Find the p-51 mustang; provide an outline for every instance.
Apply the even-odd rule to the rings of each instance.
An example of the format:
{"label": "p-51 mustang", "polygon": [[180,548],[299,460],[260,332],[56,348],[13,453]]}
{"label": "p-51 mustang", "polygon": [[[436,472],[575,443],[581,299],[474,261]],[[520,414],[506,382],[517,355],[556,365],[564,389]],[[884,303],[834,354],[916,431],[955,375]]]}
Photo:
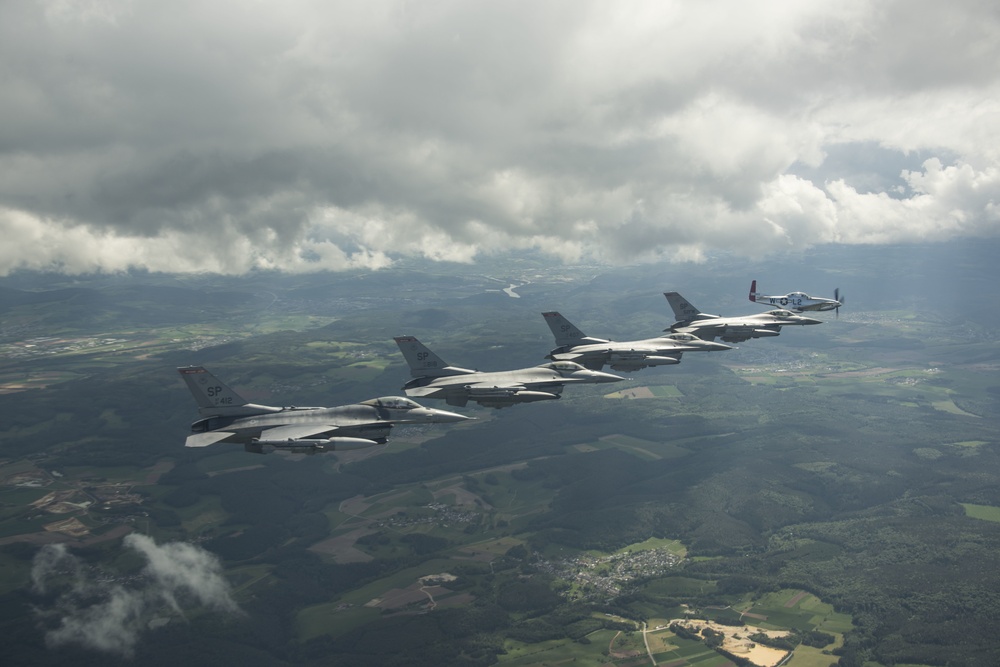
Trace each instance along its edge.
{"label": "p-51 mustang", "polygon": [[802,292],[793,292],[785,295],[775,296],[768,296],[757,292],[757,280],[752,280],[749,296],[749,301],[766,306],[778,306],[795,312],[836,310],[839,316],[839,309],[845,301],[840,297],[839,287],[835,289],[833,299],[814,297]]}
{"label": "p-51 mustang", "polygon": [[192,434],[186,438],[185,447],[203,447],[218,443],[242,443],[247,451],[257,453],[279,449],[311,454],[319,452],[361,449],[385,443],[394,424],[459,422],[470,418],[459,414],[425,407],[405,397],[386,397],[371,399],[358,404],[335,407],[274,407],[249,403],[202,366],[177,368],[198,404],[201,418],[191,425]]}
{"label": "p-51 mustang", "polygon": [[669,327],[668,331],[689,333],[706,340],[717,338],[727,342],[740,342],[755,338],[779,336],[782,326],[820,324],[822,321],[795,314],[788,310],[782,309],[774,310],[764,313],[738,317],[723,317],[716,315],[703,313],[677,292],[666,292],[665,295],[678,321]]}
{"label": "p-51 mustang", "polygon": [[559,399],[565,384],[615,382],[626,379],[616,375],[588,369],[572,361],[557,361],[533,367],[507,371],[483,372],[452,366],[432,352],[415,337],[403,336],[394,338],[410,368],[413,378],[402,387],[408,396],[442,398],[452,405],[463,406],[472,401],[487,407],[501,408],[520,403]]}
{"label": "p-51 mustang", "polygon": [[558,312],[543,312],[543,316],[553,334],[557,346],[547,357],[556,361],[573,361],[593,370],[600,370],[605,364],[618,371],[635,371],[649,366],[670,365],[680,363],[683,351],[711,351],[733,349],[729,345],[701,339],[689,333],[671,333],[653,338],[634,341],[614,341],[589,337]]}

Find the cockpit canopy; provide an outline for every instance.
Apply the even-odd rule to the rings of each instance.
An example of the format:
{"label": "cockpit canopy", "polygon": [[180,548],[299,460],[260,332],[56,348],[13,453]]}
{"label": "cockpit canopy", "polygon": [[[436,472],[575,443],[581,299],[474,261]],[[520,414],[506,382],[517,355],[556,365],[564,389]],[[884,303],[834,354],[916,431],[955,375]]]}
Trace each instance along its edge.
{"label": "cockpit canopy", "polygon": [[789,319],[797,316],[793,312],[783,309],[776,309],[776,310],[769,311],[766,313],[775,317]]}
{"label": "cockpit canopy", "polygon": [[687,333],[671,333],[662,337],[675,341],[686,342],[700,340],[695,336],[691,334]]}
{"label": "cockpit canopy", "polygon": [[586,370],[583,366],[575,362],[567,361],[555,361],[553,362],[541,365],[542,368],[548,368],[557,372],[576,372],[582,370]]}
{"label": "cockpit canopy", "polygon": [[406,410],[421,409],[423,406],[412,400],[404,397],[394,396],[369,399],[360,403],[363,405],[367,405],[378,408],[394,410]]}

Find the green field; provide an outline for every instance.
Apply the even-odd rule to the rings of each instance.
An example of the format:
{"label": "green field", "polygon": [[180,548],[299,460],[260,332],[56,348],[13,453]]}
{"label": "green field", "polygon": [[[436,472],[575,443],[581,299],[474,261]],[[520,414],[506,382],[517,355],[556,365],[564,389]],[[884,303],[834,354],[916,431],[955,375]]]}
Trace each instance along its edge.
{"label": "green field", "polygon": [[980,505],[965,503],[960,503],[965,510],[966,516],[977,519],[993,522],[1000,522],[1000,507],[985,505]]}
{"label": "green field", "polygon": [[221,508],[218,498],[210,496],[204,496],[196,503],[190,506],[178,509],[177,513],[182,521],[182,526],[186,533],[192,535],[211,534],[228,518],[229,514]]}
{"label": "green field", "polygon": [[667,597],[680,596],[694,596],[707,594],[713,592],[716,588],[716,582],[677,576],[672,576],[654,580],[644,586],[644,590],[650,595]]}
{"label": "green field", "polygon": [[342,603],[326,603],[307,607],[299,611],[296,618],[297,633],[300,641],[306,641],[323,635],[340,636],[350,631],[363,626],[379,618],[381,614],[380,610],[374,607],[356,606],[348,606]]}
{"label": "green field", "polygon": [[821,601],[813,595],[796,590],[781,590],[764,596],[756,601],[748,608],[742,611],[766,617],[764,621],[753,620],[754,625],[771,629],[818,630],[838,635],[849,631],[852,627],[851,616],[835,612],[832,606]]}
{"label": "green field", "polygon": [[583,644],[566,640],[556,640],[527,644],[510,639],[504,643],[505,654],[499,656],[499,664],[508,667],[540,667],[550,665],[580,665],[584,667],[596,667],[607,664],[607,656],[602,655],[618,633],[610,630],[598,630],[587,636],[590,644]]}
{"label": "green field", "polygon": [[687,550],[680,540],[675,540],[659,538],[650,538],[642,542],[628,545],[618,550],[618,553],[657,549],[664,549],[683,558],[686,554]]}
{"label": "green field", "polygon": [[[685,661],[677,665],[698,665],[698,667],[722,667],[731,663],[726,658],[703,643],[682,638],[676,636],[667,629],[653,633],[655,637],[662,643],[661,650],[653,651],[653,655],[657,663],[672,663],[676,661]],[[651,651],[653,648],[653,641],[651,641]]]}

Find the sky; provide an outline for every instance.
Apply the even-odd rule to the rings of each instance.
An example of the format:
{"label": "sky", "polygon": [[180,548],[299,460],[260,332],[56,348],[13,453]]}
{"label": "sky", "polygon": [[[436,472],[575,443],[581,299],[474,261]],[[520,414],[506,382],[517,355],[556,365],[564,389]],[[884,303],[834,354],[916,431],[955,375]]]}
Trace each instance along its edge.
{"label": "sky", "polygon": [[716,252],[757,259],[829,244],[889,244],[998,236],[1000,225],[1000,6],[994,0],[802,2],[798,0],[725,1],[406,1],[156,2],[149,0],[41,0],[0,3],[0,276],[27,269],[77,274],[126,271],[243,273],[257,269],[306,272],[388,267],[403,257],[462,262],[528,248],[568,263],[701,262]]}

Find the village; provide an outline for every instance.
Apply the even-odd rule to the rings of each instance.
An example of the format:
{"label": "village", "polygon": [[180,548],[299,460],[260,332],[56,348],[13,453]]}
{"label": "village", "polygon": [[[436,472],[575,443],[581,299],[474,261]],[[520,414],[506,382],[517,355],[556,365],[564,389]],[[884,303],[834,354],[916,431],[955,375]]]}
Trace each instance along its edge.
{"label": "village", "polygon": [[585,554],[558,561],[539,560],[534,564],[537,569],[574,583],[583,593],[584,598],[612,598],[622,594],[628,585],[636,579],[659,576],[680,564],[684,560],[679,556],[666,549],[646,549],[621,552],[601,557]]}

